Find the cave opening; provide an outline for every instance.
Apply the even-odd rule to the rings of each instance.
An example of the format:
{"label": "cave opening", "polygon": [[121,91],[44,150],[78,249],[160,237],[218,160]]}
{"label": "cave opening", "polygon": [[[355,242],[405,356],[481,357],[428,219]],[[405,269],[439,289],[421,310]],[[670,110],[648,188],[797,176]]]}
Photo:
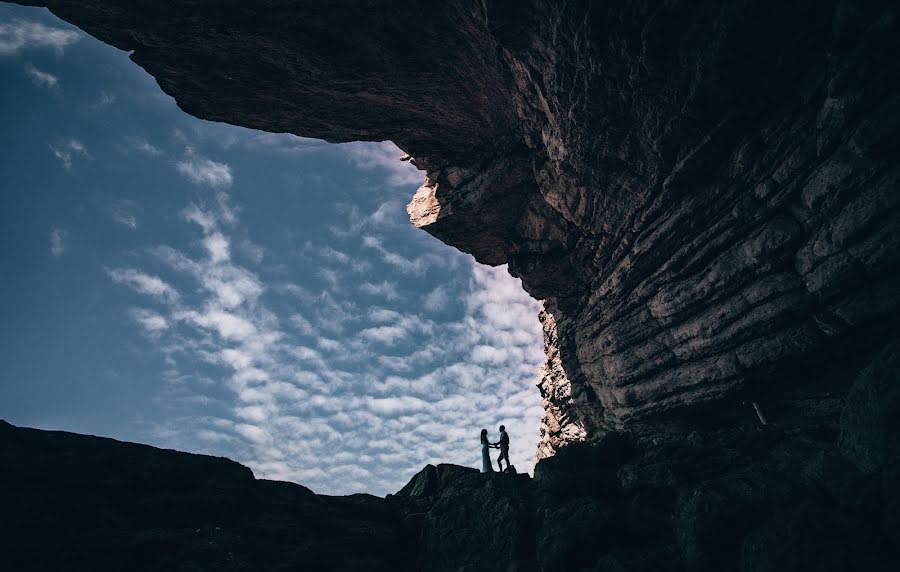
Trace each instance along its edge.
{"label": "cave opening", "polygon": [[[478,430],[505,424],[513,439],[512,458],[520,473],[532,471],[543,411],[535,380],[544,355],[538,305],[502,267],[486,267],[410,225],[405,207],[424,177],[391,142],[332,143],[196,119],[182,111],[127,54],[105,44],[43,10],[3,4],[0,19],[20,31],[21,45],[9,45],[2,65],[9,128],[4,130],[4,171],[10,193],[4,193],[4,276],[14,276],[23,296],[7,301],[1,417],[16,424],[102,435],[235,459],[251,467],[258,477],[296,481],[325,494],[394,493],[427,463],[480,464]],[[29,257],[14,256],[11,245],[24,245]]]}

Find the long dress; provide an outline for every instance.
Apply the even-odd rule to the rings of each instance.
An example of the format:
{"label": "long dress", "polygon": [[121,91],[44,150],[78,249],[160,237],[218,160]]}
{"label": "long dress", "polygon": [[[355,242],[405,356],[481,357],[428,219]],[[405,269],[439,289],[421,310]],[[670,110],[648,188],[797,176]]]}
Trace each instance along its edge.
{"label": "long dress", "polygon": [[482,443],[482,468],[481,472],[484,473],[493,472],[493,469],[489,453],[490,449],[488,443]]}

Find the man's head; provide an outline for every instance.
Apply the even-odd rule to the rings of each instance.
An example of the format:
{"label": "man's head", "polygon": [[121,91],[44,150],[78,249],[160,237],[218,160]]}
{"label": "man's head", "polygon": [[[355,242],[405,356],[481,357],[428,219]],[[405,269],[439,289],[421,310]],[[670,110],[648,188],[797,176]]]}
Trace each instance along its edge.
{"label": "man's head", "polygon": [[499,430],[501,432],[505,431],[505,427],[504,425],[500,425]]}

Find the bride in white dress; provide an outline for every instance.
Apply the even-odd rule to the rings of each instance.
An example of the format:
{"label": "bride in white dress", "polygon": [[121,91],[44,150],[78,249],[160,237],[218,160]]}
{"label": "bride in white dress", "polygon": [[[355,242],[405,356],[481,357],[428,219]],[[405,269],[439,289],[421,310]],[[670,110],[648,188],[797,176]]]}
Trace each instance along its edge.
{"label": "bride in white dress", "polygon": [[492,447],[488,439],[488,434],[487,429],[482,429],[480,438],[482,450],[482,468],[481,472],[484,473],[493,472],[493,469],[489,452]]}

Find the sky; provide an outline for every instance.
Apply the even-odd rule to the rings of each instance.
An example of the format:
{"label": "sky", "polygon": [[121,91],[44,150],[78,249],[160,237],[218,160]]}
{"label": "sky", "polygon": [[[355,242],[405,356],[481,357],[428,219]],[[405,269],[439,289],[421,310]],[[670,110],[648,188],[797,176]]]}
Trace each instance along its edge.
{"label": "sky", "polygon": [[183,112],[127,54],[104,44],[42,10],[0,3],[0,149],[0,418],[17,425],[65,430],[232,458],[250,467],[257,477],[298,482],[322,494],[394,493],[429,462],[480,466],[479,431],[485,427],[496,441],[501,422],[510,433],[512,460],[519,471],[532,471],[542,409],[535,379],[543,355],[538,306],[504,268],[485,267],[411,225],[404,207],[424,178],[391,142],[359,142],[336,145],[286,134],[272,134],[194,119]]}

